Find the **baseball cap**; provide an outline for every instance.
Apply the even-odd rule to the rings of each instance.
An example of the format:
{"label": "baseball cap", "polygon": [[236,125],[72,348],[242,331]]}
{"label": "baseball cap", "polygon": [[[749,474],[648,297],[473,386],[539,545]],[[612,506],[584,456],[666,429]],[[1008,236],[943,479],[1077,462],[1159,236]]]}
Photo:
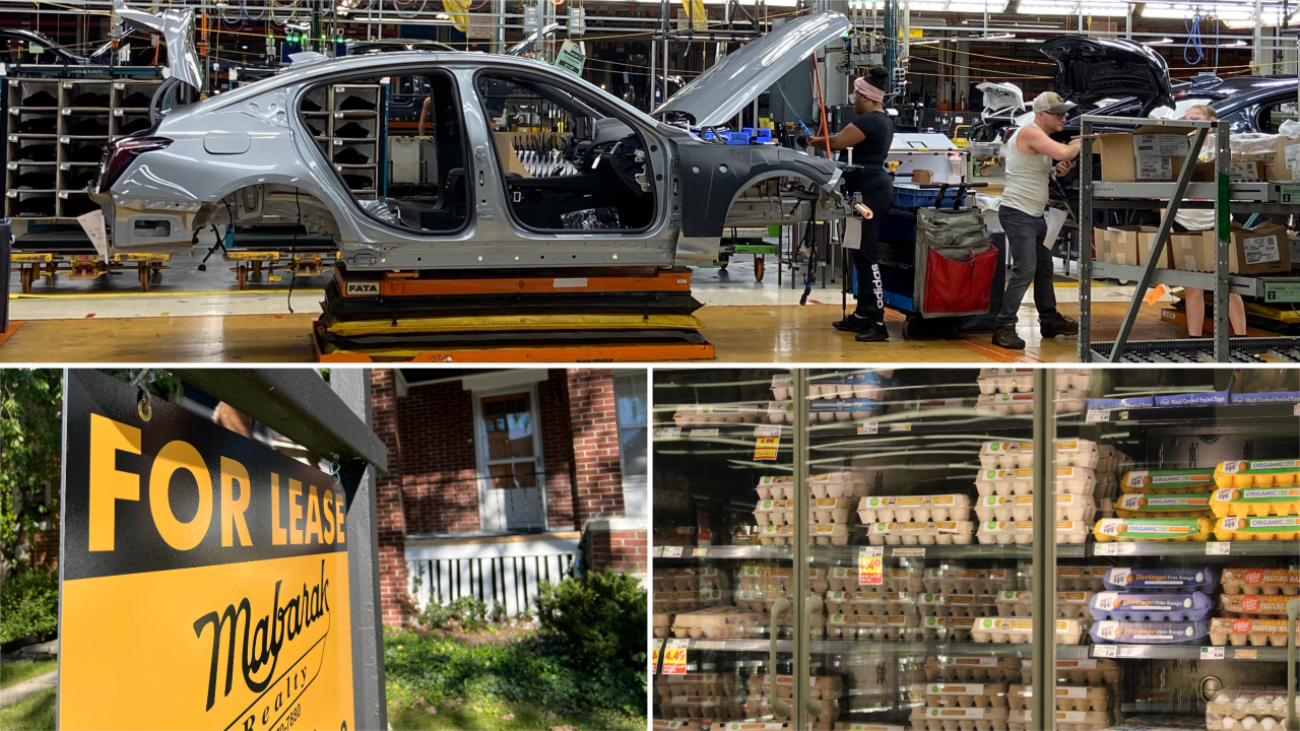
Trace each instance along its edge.
{"label": "baseball cap", "polygon": [[1032,107],[1034,112],[1047,112],[1055,114],[1061,114],[1076,106],[1074,103],[1065,101],[1055,92],[1048,91],[1040,94],[1034,99]]}

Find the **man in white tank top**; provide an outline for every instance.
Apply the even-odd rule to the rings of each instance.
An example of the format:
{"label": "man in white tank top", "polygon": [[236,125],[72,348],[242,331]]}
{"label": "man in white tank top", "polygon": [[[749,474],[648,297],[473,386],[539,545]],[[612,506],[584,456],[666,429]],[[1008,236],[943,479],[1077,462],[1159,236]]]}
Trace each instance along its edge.
{"label": "man in white tank top", "polygon": [[1034,122],[1017,130],[1003,145],[1006,175],[998,216],[1005,235],[1010,259],[1007,270],[1006,286],[992,341],[1003,348],[1023,349],[1026,343],[1016,333],[1017,313],[1028,287],[1033,283],[1035,304],[1039,314],[1040,332],[1044,338],[1077,334],[1078,324],[1057,312],[1053,283],[1053,266],[1050,251],[1043,246],[1047,231],[1044,213],[1049,197],[1050,176],[1066,174],[1073,166],[1081,146],[1081,140],[1075,139],[1069,144],[1061,144],[1051,139],[1050,135],[1063,130],[1068,111],[1075,104],[1063,101],[1056,92],[1044,92],[1033,101]]}

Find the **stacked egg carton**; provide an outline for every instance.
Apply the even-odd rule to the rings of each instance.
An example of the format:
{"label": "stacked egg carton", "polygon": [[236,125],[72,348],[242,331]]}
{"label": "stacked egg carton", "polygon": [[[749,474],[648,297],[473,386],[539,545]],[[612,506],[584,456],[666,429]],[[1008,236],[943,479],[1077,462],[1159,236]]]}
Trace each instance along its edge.
{"label": "stacked egg carton", "polygon": [[995,596],[999,589],[1018,584],[1015,570],[994,569],[931,568],[922,572],[922,593],[917,596],[917,608],[921,618],[922,639],[970,640],[972,630],[980,618],[997,615]]}
{"label": "stacked egg carton", "polygon": [[[1207,731],[1280,731],[1284,729],[1287,716],[1287,693],[1285,689],[1279,688],[1270,690],[1246,690],[1226,689],[1217,693],[1207,706],[1206,727]],[[1300,712],[1300,701],[1297,701],[1297,712]]]}
{"label": "stacked egg carton", "polygon": [[1213,606],[1210,596],[1218,582],[1215,572],[1209,568],[1147,568],[1109,568],[1103,580],[1106,591],[1095,594],[1089,602],[1089,611],[1095,622],[1089,633],[1096,644],[1191,644],[1203,641],[1209,630],[1208,616]]}
{"label": "stacked egg carton", "polygon": [[864,472],[857,470],[842,470],[834,472],[814,474],[810,476],[809,485],[812,498],[810,502],[810,533],[817,544],[847,545],[851,528],[856,517],[854,513],[859,501],[867,489],[867,478]]}
{"label": "stacked egg carton", "polygon": [[914,686],[911,690],[912,700],[924,702],[924,706],[918,705],[913,706],[910,720],[914,731],[1005,731],[1008,727],[1008,711],[1007,684],[1003,682],[965,683],[932,682]]}
{"label": "stacked egg carton", "polygon": [[[1122,671],[1119,663],[1109,659],[1057,660],[1058,697],[1055,714],[1056,726],[1059,731],[1094,731],[1107,728],[1121,719],[1120,709],[1123,700]],[[1032,694],[1030,685],[1017,685],[1010,692],[1010,731],[1034,731],[1041,726],[1033,724],[1031,706]],[[1096,710],[1091,699],[1103,694],[1110,699],[1107,707]],[[1020,660],[1024,677],[1028,679],[1032,670],[1032,660]]]}
{"label": "stacked egg carton", "polygon": [[[1007,368],[981,369],[977,383],[981,392],[975,405],[978,412],[1003,414],[1030,414],[1033,409],[1033,369]],[[1088,369],[1061,369],[1057,373],[1053,403],[1057,414],[1082,412],[1093,375]]]}
{"label": "stacked egg carton", "polygon": [[1215,468],[1214,479],[1218,489],[1212,494],[1211,505],[1218,520],[1215,526],[1216,540],[1300,540],[1300,460],[1226,461]]}
{"label": "stacked egg carton", "polygon": [[677,427],[700,426],[719,426],[723,425],[760,422],[767,416],[767,410],[756,404],[685,404],[677,407],[672,418]]}
{"label": "stacked egg carton", "polygon": [[723,720],[737,720],[745,718],[743,700],[737,697],[737,684],[735,675],[728,673],[694,673],[663,675],[657,676],[654,685],[658,696],[661,717],[668,721],[687,721],[704,719]]}
{"label": "stacked egg carton", "polygon": [[[870,372],[818,377],[809,384],[809,423],[859,420],[883,413],[886,399],[892,380],[879,373]],[[765,410],[769,422],[774,423],[794,423],[793,394],[792,379],[791,375],[775,375],[772,381],[771,389],[774,401],[768,403]]]}
{"label": "stacked egg carton", "polygon": [[963,494],[922,496],[880,496],[862,497],[857,505],[857,515],[868,526],[868,541],[874,545],[937,545],[970,544],[975,525],[969,520],[971,511],[969,497]]}
{"label": "stacked egg carton", "polygon": [[[809,677],[809,698],[820,702],[820,712],[816,714],[809,713],[808,720],[814,727],[828,729],[838,720],[841,712],[841,698],[844,688],[843,678],[839,675]],[[771,678],[769,674],[754,672],[748,677],[747,685],[749,696],[745,703],[745,710],[749,718],[759,718],[772,716],[773,712],[770,704],[771,690]],[[778,698],[788,702],[792,700],[794,689],[794,676],[777,674],[776,691]]]}
{"label": "stacked egg carton", "polygon": [[1300,569],[1225,568],[1222,573],[1222,592],[1218,597],[1219,613],[1210,623],[1210,638],[1213,645],[1287,646],[1286,603],[1300,593]]}

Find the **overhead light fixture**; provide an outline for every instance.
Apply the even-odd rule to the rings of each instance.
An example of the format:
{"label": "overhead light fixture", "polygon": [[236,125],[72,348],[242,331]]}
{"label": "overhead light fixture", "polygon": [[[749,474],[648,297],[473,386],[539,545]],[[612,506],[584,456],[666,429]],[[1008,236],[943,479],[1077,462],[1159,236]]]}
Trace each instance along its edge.
{"label": "overhead light fixture", "polygon": [[999,34],[980,36],[975,36],[963,40],[976,41],[986,41],[1007,40],[1016,38],[1016,34],[1006,33]]}
{"label": "overhead light fixture", "polygon": [[1049,15],[1072,16],[1078,15],[1108,17],[1127,17],[1129,7],[1127,2],[1099,0],[1085,0],[1081,2],[1052,2],[1044,0],[1023,0],[1018,4],[1017,13],[1025,15]]}
{"label": "overhead light fixture", "polygon": [[908,44],[912,46],[935,45],[943,41],[945,39],[933,38],[934,39],[929,39],[912,41]]}

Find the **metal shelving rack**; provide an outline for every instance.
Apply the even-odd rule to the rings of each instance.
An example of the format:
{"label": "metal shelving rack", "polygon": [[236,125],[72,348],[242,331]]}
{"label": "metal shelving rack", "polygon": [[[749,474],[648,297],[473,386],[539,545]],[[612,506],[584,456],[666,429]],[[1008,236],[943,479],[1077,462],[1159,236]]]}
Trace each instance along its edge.
{"label": "metal shelving rack", "polygon": [[[1079,361],[1137,362],[1195,360],[1262,362],[1258,355],[1273,348],[1272,358],[1295,361],[1285,345],[1264,349],[1247,338],[1230,338],[1228,315],[1229,293],[1260,297],[1272,296],[1271,302],[1300,302],[1300,298],[1290,291],[1300,283],[1300,277],[1235,275],[1229,273],[1230,213],[1294,214],[1296,205],[1283,202],[1283,184],[1274,182],[1252,183],[1229,183],[1227,164],[1231,159],[1229,140],[1230,127],[1226,123],[1203,121],[1135,119],[1085,114],[1081,119],[1082,150],[1080,158],[1080,303]],[[1176,182],[1109,183],[1095,181],[1092,149],[1094,124],[1125,126],[1164,126],[1196,129],[1186,160],[1195,160],[1210,136],[1215,149],[1215,182],[1190,182],[1195,164],[1184,165]],[[1129,343],[1128,338],[1148,287],[1155,283],[1212,290],[1214,325],[1212,345],[1194,340]],[[1166,207],[1152,248],[1142,267],[1092,261],[1094,208],[1155,210]],[[1178,208],[1202,206],[1192,200],[1211,201],[1219,222],[1214,272],[1198,272],[1159,268],[1155,265],[1164,251]],[[1134,294],[1114,343],[1094,343],[1091,338],[1091,282],[1094,277],[1136,281]],[[1279,341],[1291,341],[1300,347],[1300,338],[1272,338]]]}
{"label": "metal shelving rack", "polygon": [[[336,84],[328,88],[328,112],[327,155],[347,186],[357,198],[372,200],[385,193],[386,186],[380,172],[387,167],[382,164],[385,154],[385,137],[384,120],[380,113],[385,103],[382,84]],[[336,158],[347,149],[357,152],[369,158],[363,163],[339,162]],[[355,99],[369,108],[344,108],[345,103]],[[359,135],[346,128],[355,125],[361,127],[364,134]]]}

